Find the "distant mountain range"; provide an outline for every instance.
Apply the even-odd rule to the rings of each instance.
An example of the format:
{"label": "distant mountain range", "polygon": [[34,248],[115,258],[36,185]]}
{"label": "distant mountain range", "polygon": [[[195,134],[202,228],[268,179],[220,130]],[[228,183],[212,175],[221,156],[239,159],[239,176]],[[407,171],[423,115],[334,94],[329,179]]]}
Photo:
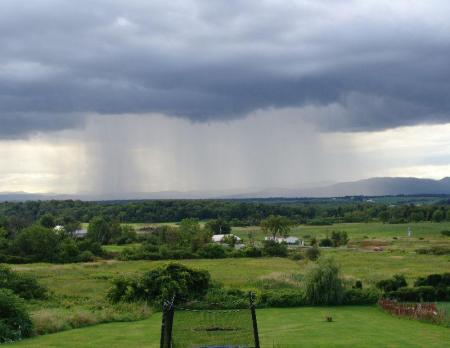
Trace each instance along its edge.
{"label": "distant mountain range", "polygon": [[[279,191],[280,195],[272,191],[270,197],[324,197],[363,196],[411,195],[428,194],[450,194],[450,176],[439,180],[414,178],[392,177],[380,177],[350,182],[346,182],[304,189],[292,189]],[[244,195],[253,198],[263,197],[267,197],[267,191],[261,191]]]}
{"label": "distant mountain range", "polygon": [[99,200],[164,199],[210,199],[214,198],[223,199],[264,198],[283,197],[287,198],[314,197],[319,198],[332,197],[355,196],[377,196],[400,195],[443,194],[450,195],[450,176],[439,180],[414,178],[394,177],[380,177],[356,181],[331,184],[325,184],[294,189],[290,188],[270,188],[262,190],[254,190],[206,191],[188,191],[184,192],[176,191],[169,191],[145,193],[87,194],[69,195],[71,194],[36,194],[20,192],[0,193],[0,201],[52,200],[50,199],[62,200],[66,199]]}

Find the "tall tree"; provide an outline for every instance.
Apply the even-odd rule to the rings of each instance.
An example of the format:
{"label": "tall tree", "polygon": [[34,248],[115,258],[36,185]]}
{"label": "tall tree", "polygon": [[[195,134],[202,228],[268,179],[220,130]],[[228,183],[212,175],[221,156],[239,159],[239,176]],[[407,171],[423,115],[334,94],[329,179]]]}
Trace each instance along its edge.
{"label": "tall tree", "polygon": [[281,216],[270,215],[269,217],[261,221],[260,225],[263,231],[271,234],[274,239],[277,235],[285,237],[289,234],[292,223],[287,217]]}

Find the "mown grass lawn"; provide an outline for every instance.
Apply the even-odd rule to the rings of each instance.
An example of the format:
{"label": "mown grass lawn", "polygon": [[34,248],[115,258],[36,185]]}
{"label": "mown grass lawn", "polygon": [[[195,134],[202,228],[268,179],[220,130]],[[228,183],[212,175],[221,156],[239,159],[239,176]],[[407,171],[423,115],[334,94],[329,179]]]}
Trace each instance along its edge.
{"label": "mown grass lawn", "polygon": [[[400,319],[384,313],[375,307],[347,307],[309,308],[271,309],[263,309],[257,311],[261,342],[262,347],[402,347],[447,347],[450,340],[450,329],[439,326],[406,319]],[[129,323],[116,323],[100,325],[43,336],[8,345],[7,347],[21,347],[34,348],[38,347],[93,348],[115,348],[124,347],[131,348],[138,347],[155,348],[159,347],[160,315],[156,314],[147,320]],[[333,322],[329,323],[325,321],[325,316],[332,316]]]}

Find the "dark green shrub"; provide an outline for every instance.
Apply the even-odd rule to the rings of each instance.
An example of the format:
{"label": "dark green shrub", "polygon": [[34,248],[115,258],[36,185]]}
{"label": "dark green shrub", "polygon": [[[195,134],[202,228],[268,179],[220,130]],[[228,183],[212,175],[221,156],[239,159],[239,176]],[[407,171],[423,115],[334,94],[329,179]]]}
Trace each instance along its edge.
{"label": "dark green shrub", "polygon": [[294,307],[303,306],[308,304],[305,298],[304,292],[299,288],[294,288],[290,289],[264,290],[258,299],[258,304],[262,306],[273,307]]}
{"label": "dark green shrub", "polygon": [[305,257],[302,253],[297,251],[298,252],[295,252],[289,253],[289,258],[292,260],[296,261],[303,260]]}
{"label": "dark green shrub", "polygon": [[441,287],[445,287],[450,286],[450,273],[445,273],[443,274],[433,274],[429,275],[426,277],[422,277],[418,278],[414,284],[414,286],[426,286]]}
{"label": "dark green shrub", "polygon": [[358,280],[357,280],[354,285],[354,286],[351,287],[354,289],[362,289],[363,287],[362,281]]}
{"label": "dark green shrub", "polygon": [[408,286],[405,277],[402,275],[394,275],[393,278],[389,279],[382,280],[376,283],[376,287],[381,290],[385,292],[395,291],[400,288]]}
{"label": "dark green shrub", "polygon": [[307,258],[312,261],[316,261],[319,257],[320,255],[320,251],[318,247],[316,246],[311,247],[313,248],[308,248],[305,253]]}
{"label": "dark green shrub", "polygon": [[172,298],[174,295],[177,302],[182,302],[203,297],[210,286],[210,274],[206,271],[198,271],[179,264],[171,264],[156,269],[142,275],[141,277],[130,279],[120,278],[113,281],[113,288],[108,292],[108,297],[112,302],[127,301],[125,302],[145,301],[149,303],[160,304],[165,300]]}
{"label": "dark green shrub", "polygon": [[285,243],[279,243],[275,241],[271,240],[267,240],[263,241],[263,247],[262,251],[265,256],[278,257],[286,257],[288,253],[288,251],[287,247]]}
{"label": "dark green shrub", "polygon": [[215,308],[219,309],[220,308],[226,309],[247,308],[249,307],[248,293],[243,291],[239,289],[226,289],[218,287],[214,287],[209,289],[204,298],[195,304],[195,307],[207,309],[208,308],[214,309]]}
{"label": "dark green shrub", "polygon": [[28,337],[32,334],[32,322],[26,310],[22,299],[16,295],[9,289],[0,289],[0,343],[16,341]]}
{"label": "dark green shrub", "polygon": [[349,239],[346,231],[332,231],[331,238],[332,242],[334,247],[338,247],[340,246],[347,245]]}
{"label": "dark green shrub", "polygon": [[210,259],[215,259],[224,258],[227,256],[225,250],[221,245],[217,244],[208,244],[203,247],[203,248],[199,250],[199,253],[200,257]]}
{"label": "dark green shrub", "polygon": [[441,234],[444,236],[450,237],[450,230],[445,230],[441,231]]}
{"label": "dark green shrub", "polygon": [[262,250],[254,246],[251,246],[244,248],[242,251],[245,257],[261,257],[262,255]]}
{"label": "dark green shrub", "polygon": [[78,258],[78,261],[83,262],[90,262],[94,261],[96,257],[95,256],[91,251],[87,250],[82,252],[81,252]]}
{"label": "dark green shrub", "polygon": [[136,230],[131,226],[127,225],[125,225],[120,227],[120,235],[116,237],[116,239],[112,242],[114,242],[119,245],[129,244],[132,243],[136,242],[138,238]]}
{"label": "dark green shrub", "polygon": [[406,287],[400,288],[397,290],[388,292],[385,294],[387,298],[394,299],[403,302],[415,302],[432,301],[436,301],[437,299],[436,289],[430,286],[422,286],[418,287],[410,288]]}
{"label": "dark green shrub", "polygon": [[77,262],[79,258],[80,251],[77,244],[76,243],[73,239],[65,239],[61,244],[58,258],[59,262],[66,263]]}
{"label": "dark green shrub", "polygon": [[306,275],[304,280],[305,288],[304,292],[306,301],[310,304],[315,305],[330,305],[341,304],[343,297],[343,287],[341,279],[339,277],[340,270],[332,258],[326,258],[324,259],[320,259],[317,265],[312,266]]}
{"label": "dark green shrub", "polygon": [[30,258],[18,256],[11,255],[7,255],[0,253],[0,263],[14,264],[18,264],[31,263],[32,261]]}
{"label": "dark green shrub", "polygon": [[350,305],[368,305],[377,303],[381,295],[380,291],[372,288],[365,289],[357,288],[352,289],[347,289],[344,293],[343,304]]}
{"label": "dark green shrub", "polygon": [[40,285],[35,278],[29,275],[25,275],[20,273],[14,272],[8,267],[0,264],[0,289],[8,289],[12,291],[17,295],[25,299],[41,299],[46,298],[47,291],[46,288]]}
{"label": "dark green shrub", "polygon": [[417,249],[416,252],[419,254],[438,255],[450,255],[450,247],[444,246],[433,246],[433,247]]}
{"label": "dark green shrub", "polygon": [[325,239],[321,239],[319,243],[319,246],[324,247],[331,247],[333,246],[333,242],[332,240],[328,238],[323,238]]}

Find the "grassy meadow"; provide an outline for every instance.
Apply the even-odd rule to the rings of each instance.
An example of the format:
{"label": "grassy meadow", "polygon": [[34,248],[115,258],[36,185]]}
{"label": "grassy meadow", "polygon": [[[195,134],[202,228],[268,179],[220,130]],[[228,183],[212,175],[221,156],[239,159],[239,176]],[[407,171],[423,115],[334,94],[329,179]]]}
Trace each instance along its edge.
{"label": "grassy meadow", "polygon": [[[68,264],[54,264],[38,263],[12,266],[15,270],[36,275],[41,283],[48,287],[52,295],[46,301],[32,301],[27,304],[36,322],[45,325],[48,321],[57,320],[66,321],[69,316],[77,323],[74,327],[87,326],[103,322],[128,320],[133,322],[104,324],[40,337],[12,345],[19,347],[157,347],[160,319],[159,314],[152,314],[151,309],[139,307],[112,308],[105,297],[113,279],[120,276],[138,274],[168,263],[172,261],[130,261],[104,260],[99,262]],[[442,347],[450,338],[450,329],[392,317],[373,307],[338,307],[330,308],[266,309],[258,311],[263,347],[273,347],[274,343],[281,347],[293,342],[307,340],[310,347],[344,347],[350,344],[367,347],[383,346],[396,347]],[[340,224],[329,226],[296,226],[290,234],[308,240],[313,237],[322,238],[333,230],[346,231],[350,239],[348,247],[338,248],[321,248],[322,255],[333,256],[340,266],[344,279],[350,283],[360,279],[365,287],[372,286],[379,280],[388,278],[395,274],[404,274],[410,284],[419,276],[450,271],[450,255],[419,255],[414,250],[433,245],[450,245],[450,238],[441,235],[440,231],[450,229],[450,223],[426,223],[394,225],[375,223],[361,224]],[[209,270],[213,280],[221,283],[226,287],[257,290],[262,288],[266,281],[287,281],[305,273],[311,262],[307,260],[294,261],[288,258],[228,258],[224,259],[201,259],[176,261],[193,268]],[[250,231],[257,241],[264,238],[263,232],[257,227],[233,228],[233,232],[246,240]],[[112,252],[119,252],[125,247],[112,245],[105,248]],[[324,323],[324,317],[329,312],[336,320],[332,323]],[[373,251],[373,246],[383,246],[384,252]],[[414,231],[412,237],[407,237],[408,226]],[[60,324],[56,331],[72,328]],[[134,320],[148,318],[142,322]]]}

